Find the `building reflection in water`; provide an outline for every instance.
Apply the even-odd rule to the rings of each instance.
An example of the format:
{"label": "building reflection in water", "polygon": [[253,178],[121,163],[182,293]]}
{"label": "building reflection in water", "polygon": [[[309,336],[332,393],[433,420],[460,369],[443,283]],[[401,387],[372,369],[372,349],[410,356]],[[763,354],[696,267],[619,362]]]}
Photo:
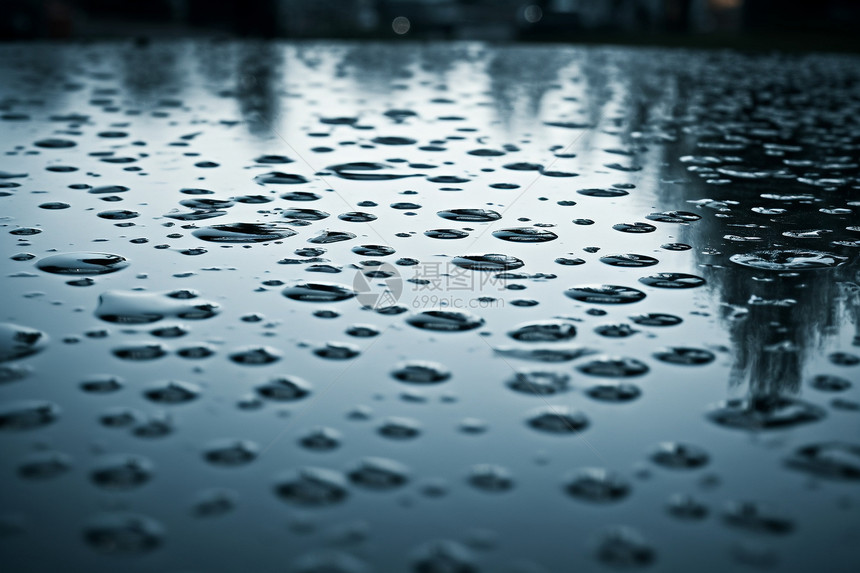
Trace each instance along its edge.
{"label": "building reflection in water", "polygon": [[[792,89],[793,78],[757,75],[744,68],[732,69],[730,55],[712,56],[712,63],[723,71],[703,89],[700,78],[682,70],[650,74],[645,70],[630,76],[653,87],[655,81],[664,81],[663,99],[650,106],[672,111],[670,117],[642,117],[635,129],[647,136],[674,127],[678,137],[664,146],[659,197],[662,208],[693,211],[704,217],[686,226],[680,237],[695,248],[697,264],[720,302],[721,319],[731,335],[733,364],[729,380],[732,385],[748,384],[751,399],[797,392],[827,343],[848,322],[860,327],[860,302],[858,282],[856,215],[850,206],[856,204],[856,178],[860,168],[850,154],[852,137],[839,122],[842,92],[826,69],[809,66],[818,83],[811,93]],[[794,264],[769,269],[746,266],[731,259],[762,252],[766,260],[786,263],[794,256]],[[795,114],[811,97],[826,101],[816,116],[799,123]],[[631,87],[632,93],[647,93],[647,86]]]}

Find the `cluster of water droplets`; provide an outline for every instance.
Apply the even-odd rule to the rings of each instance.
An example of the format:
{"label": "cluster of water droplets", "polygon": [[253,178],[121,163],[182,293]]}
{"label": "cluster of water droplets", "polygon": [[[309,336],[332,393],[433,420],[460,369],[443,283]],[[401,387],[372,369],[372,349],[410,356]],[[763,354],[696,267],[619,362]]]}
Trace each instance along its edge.
{"label": "cluster of water droplets", "polygon": [[[10,490],[42,493],[58,507],[58,526],[99,554],[163,554],[177,567],[176,538],[190,544],[197,527],[187,517],[233,523],[242,539],[265,539],[285,518],[296,571],[493,571],[515,559],[517,571],[566,570],[572,561],[608,568],[641,568],[686,562],[671,533],[678,523],[691,524],[691,544],[724,563],[767,567],[782,562],[780,536],[803,535],[802,511],[773,510],[770,480],[798,494],[798,509],[819,504],[804,483],[846,508],[860,477],[860,446],[846,428],[857,422],[858,339],[843,326],[857,319],[858,82],[851,58],[786,59],[772,85],[751,75],[762,57],[596,50],[447,47],[424,55],[416,45],[398,55],[388,47],[278,47],[205,44],[122,48],[112,56],[89,46],[72,49],[79,61],[42,79],[20,62],[20,47],[0,49],[0,116],[5,154],[0,162],[5,300],[0,326],[0,440],[9,445]],[[25,548],[48,530],[25,500],[0,515],[0,535]],[[171,70],[171,57],[200,64],[192,78],[122,77],[129,70]],[[712,548],[705,539],[716,532],[734,537],[731,551]],[[569,526],[572,532],[548,554],[535,548]],[[59,498],[92,485],[80,504],[62,506]],[[283,514],[247,516],[276,502]],[[238,80],[222,69],[230,61],[242,65]],[[809,89],[787,89],[801,71]],[[301,75],[267,62],[289,60]],[[55,57],[39,48],[34,61]],[[374,549],[367,537],[392,544]],[[840,524],[845,509],[828,510]]]}

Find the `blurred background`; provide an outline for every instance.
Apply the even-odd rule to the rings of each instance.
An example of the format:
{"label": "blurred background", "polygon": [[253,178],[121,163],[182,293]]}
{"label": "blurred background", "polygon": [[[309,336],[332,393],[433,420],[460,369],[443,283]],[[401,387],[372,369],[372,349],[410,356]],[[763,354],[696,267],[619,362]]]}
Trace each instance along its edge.
{"label": "blurred background", "polygon": [[0,40],[180,37],[206,35],[293,38],[393,38],[641,44],[754,48],[857,50],[860,43],[856,30],[860,29],[860,2],[853,0],[344,0],[1,0],[0,7]]}

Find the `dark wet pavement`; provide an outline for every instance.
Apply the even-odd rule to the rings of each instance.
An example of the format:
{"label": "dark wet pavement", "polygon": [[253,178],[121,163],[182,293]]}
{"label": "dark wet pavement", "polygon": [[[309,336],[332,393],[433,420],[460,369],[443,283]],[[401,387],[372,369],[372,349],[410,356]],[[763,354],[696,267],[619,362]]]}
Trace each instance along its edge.
{"label": "dark wet pavement", "polygon": [[0,214],[4,232],[0,341],[0,548],[4,571],[310,571],[523,572],[640,568],[658,571],[855,571],[858,564],[860,457],[858,248],[860,244],[860,60],[853,56],[807,56],[563,47],[494,47],[478,44],[391,44],[181,42],[164,44],[8,45],[0,47]]}

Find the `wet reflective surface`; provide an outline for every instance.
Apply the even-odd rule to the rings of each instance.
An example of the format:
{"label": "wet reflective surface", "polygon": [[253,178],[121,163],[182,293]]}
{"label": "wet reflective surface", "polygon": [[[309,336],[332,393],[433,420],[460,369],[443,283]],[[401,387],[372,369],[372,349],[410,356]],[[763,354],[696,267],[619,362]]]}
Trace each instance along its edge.
{"label": "wet reflective surface", "polygon": [[0,215],[3,263],[0,315],[0,547],[3,571],[500,571],[697,570],[856,571],[860,538],[860,292],[857,257],[860,240],[860,60],[850,56],[789,56],[565,47],[491,47],[478,44],[291,44],[204,42],[147,45],[11,46],[0,47]]}

